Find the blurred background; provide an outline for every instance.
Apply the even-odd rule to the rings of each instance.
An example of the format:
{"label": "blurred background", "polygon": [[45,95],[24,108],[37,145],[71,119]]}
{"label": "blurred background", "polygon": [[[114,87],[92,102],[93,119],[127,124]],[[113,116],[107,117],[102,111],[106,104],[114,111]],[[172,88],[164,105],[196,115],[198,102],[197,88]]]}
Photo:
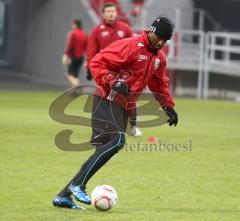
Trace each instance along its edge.
{"label": "blurred background", "polygon": [[[117,4],[119,19],[128,23],[137,34],[146,29],[155,18],[160,15],[166,15],[173,20],[175,27],[175,33],[169,44],[168,63],[169,75],[171,79],[171,89],[174,96],[181,96],[194,97],[204,99],[211,98],[240,100],[240,32],[239,17],[240,1],[234,0],[110,0]],[[0,0],[0,88],[7,90],[16,89],[29,90],[61,90],[69,87],[65,78],[61,60],[64,53],[67,36],[73,19],[78,18],[82,20],[84,30],[89,34],[92,28],[99,23],[103,4],[110,1],[98,0]],[[83,66],[80,76],[82,84],[87,83],[85,71]]]}

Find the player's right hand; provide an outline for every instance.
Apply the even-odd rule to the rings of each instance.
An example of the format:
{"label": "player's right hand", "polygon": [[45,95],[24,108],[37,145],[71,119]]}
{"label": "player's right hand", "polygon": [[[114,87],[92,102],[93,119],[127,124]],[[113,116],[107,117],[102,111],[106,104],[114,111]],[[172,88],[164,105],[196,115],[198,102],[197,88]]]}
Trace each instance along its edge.
{"label": "player's right hand", "polygon": [[112,90],[113,90],[118,93],[124,95],[129,95],[130,93],[130,89],[129,85],[121,81],[116,81],[112,86]]}

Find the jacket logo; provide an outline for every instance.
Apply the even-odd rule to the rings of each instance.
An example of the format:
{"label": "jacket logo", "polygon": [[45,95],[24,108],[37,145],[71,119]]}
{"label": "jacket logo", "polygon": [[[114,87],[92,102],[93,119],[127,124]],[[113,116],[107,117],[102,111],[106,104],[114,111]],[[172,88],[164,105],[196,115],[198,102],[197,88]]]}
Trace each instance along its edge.
{"label": "jacket logo", "polygon": [[157,58],[155,61],[155,70],[158,69],[158,68],[160,64],[160,59]]}
{"label": "jacket logo", "polygon": [[147,59],[149,58],[145,55],[139,55],[138,61],[148,60]]}
{"label": "jacket logo", "polygon": [[117,31],[117,33],[120,38],[123,38],[125,36],[125,32],[121,30]]}
{"label": "jacket logo", "polygon": [[105,31],[101,33],[102,37],[105,37],[109,35],[109,32],[107,31]]}

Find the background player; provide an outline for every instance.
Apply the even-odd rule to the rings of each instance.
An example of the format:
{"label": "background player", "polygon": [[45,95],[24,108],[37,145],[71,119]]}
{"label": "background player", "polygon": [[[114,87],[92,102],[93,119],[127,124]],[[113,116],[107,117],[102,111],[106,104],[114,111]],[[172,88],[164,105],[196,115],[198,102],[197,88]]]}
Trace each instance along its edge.
{"label": "background player", "polygon": [[87,42],[87,35],[83,30],[81,21],[77,19],[75,19],[72,24],[72,30],[69,34],[66,48],[65,53],[63,57],[63,62],[64,66],[66,66],[68,70],[67,78],[73,88],[77,87],[80,84],[78,76],[79,75],[79,71],[84,60],[84,54],[86,50]]}
{"label": "background player", "polygon": [[[103,7],[102,17],[103,19],[102,23],[96,26],[92,31],[90,35],[88,44],[87,53],[87,65],[86,63],[87,71],[87,79],[91,81],[92,77],[90,70],[89,72],[90,66],[90,62],[94,56],[114,41],[119,40],[133,36],[133,33],[131,29],[126,23],[122,22],[117,19],[117,9],[115,4],[111,3],[106,3]],[[137,121],[136,117],[137,113],[135,108],[135,114],[130,118],[131,130],[133,136],[141,136],[142,134],[140,130],[137,126]]]}

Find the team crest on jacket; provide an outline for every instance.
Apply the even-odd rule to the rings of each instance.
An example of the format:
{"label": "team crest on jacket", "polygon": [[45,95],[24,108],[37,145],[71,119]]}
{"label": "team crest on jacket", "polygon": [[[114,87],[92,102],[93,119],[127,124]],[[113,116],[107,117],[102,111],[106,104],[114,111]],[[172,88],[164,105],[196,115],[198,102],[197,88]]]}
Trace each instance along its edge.
{"label": "team crest on jacket", "polygon": [[120,38],[123,38],[125,36],[125,32],[121,30],[120,29],[117,33]]}
{"label": "team crest on jacket", "polygon": [[155,70],[158,69],[158,68],[160,64],[160,59],[157,58],[155,61]]}

